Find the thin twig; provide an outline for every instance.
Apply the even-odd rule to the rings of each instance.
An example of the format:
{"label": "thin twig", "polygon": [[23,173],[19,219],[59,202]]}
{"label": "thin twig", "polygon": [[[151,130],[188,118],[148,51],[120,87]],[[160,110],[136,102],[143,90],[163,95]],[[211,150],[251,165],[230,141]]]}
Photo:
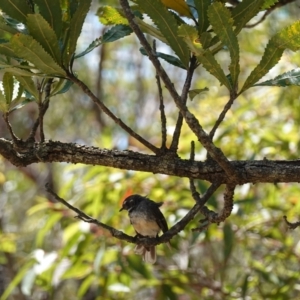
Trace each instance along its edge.
{"label": "thin twig", "polygon": [[87,215],[84,212],[68,203],[68,202],[61,198],[50,188],[49,183],[47,183],[45,187],[47,192],[53,196],[56,200],[75,212],[78,215],[75,217],[85,222],[94,224],[109,231],[112,236],[118,239],[126,241],[132,243],[137,244],[141,244],[146,246],[150,246],[168,242],[171,238],[184,229],[187,224],[191,221],[219,186],[220,184],[214,183],[208,188],[206,192],[201,199],[201,201],[197,202],[194,206],[184,217],[161,236],[158,238],[141,237],[139,236],[133,237],[126,234]]}
{"label": "thin twig", "polygon": [[292,223],[288,221],[286,216],[283,216],[283,218],[289,229],[294,229],[300,226],[300,221]]}
{"label": "thin twig", "polygon": [[236,93],[231,93],[229,101],[227,102],[219,116],[217,120],[209,134],[210,139],[213,140],[214,135],[217,129],[221,123],[224,119],[226,115],[226,114],[231,107],[233,103],[236,98]]}
{"label": "thin twig", "polygon": [[68,79],[70,80],[80,87],[84,93],[88,95],[95,104],[98,105],[101,110],[105,113],[117,124],[123,129],[130,135],[133,137],[146,147],[152,151],[156,154],[159,154],[160,150],[160,149],[156,147],[152,144],[150,143],[134,131],[128,126],[120,119],[112,113],[112,111],[107,107],[105,105],[101,100],[97,98],[87,86],[80,80],[75,76],[69,72],[68,73]]}
{"label": "thin twig", "polygon": [[3,117],[9,131],[12,139],[15,145],[16,144],[21,140],[14,134],[14,133],[12,129],[11,125],[8,118],[9,116],[9,112],[7,112],[3,114]]}
{"label": "thin twig", "polygon": [[[165,113],[165,109],[163,95],[161,83],[160,78],[156,70],[156,76],[155,76],[157,84],[159,97],[160,106],[159,107],[161,119],[161,127],[162,141],[161,148],[163,151],[167,149],[166,145],[167,139],[167,122]],[[154,39],[153,44],[153,50],[156,56],[156,42]]]}
{"label": "thin twig", "polygon": [[[188,94],[191,84],[195,68],[196,68],[197,64],[197,60],[195,56],[192,56],[190,60],[190,64],[188,70],[187,69],[187,74],[183,88],[181,96],[181,99],[184,105],[186,105],[188,96]],[[171,142],[170,150],[176,153],[178,153],[177,152],[181,130],[183,122],[183,117],[181,113],[179,112],[177,120],[175,129],[173,135],[172,144]]]}
{"label": "thin twig", "polygon": [[39,104],[39,122],[40,134],[40,138],[41,142],[44,142],[45,140],[44,129],[43,125],[44,116],[46,112],[49,107],[50,100],[51,86],[53,82],[53,78],[49,78],[47,82],[44,90],[45,94],[44,101],[40,103]]}
{"label": "thin twig", "polygon": [[184,118],[187,124],[197,137],[199,141],[205,148],[208,152],[214,161],[215,160],[231,179],[238,181],[239,176],[237,170],[231,165],[229,161],[221,150],[214,145],[208,135],[203,129],[196,117],[189,111],[184,103],[182,103],[181,98],[174,87],[169,77],[154,54],[142,31],[140,29],[134,20],[134,16],[130,9],[130,7],[127,0],[120,0],[120,4],[127,19],[131,28],[136,35],[140,41],[152,63],[173,99]]}

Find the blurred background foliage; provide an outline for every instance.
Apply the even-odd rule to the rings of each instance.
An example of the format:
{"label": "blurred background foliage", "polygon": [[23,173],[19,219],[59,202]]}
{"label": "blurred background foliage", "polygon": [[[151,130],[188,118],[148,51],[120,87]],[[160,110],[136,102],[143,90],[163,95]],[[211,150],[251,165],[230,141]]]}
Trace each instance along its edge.
{"label": "blurred background foliage", "polygon": [[[296,221],[300,208],[298,184],[247,184],[236,189],[234,210],[230,218],[223,224],[210,226],[206,232],[193,232],[202,216],[198,216],[185,230],[171,240],[172,250],[163,245],[158,246],[158,261],[154,266],[144,264],[139,256],[133,254],[133,245],[115,239],[102,229],[75,219],[73,213],[50,198],[45,192],[44,184],[49,181],[60,196],[93,217],[130,234],[134,234],[126,213],[118,212],[124,198],[131,193],[147,195],[156,201],[165,201],[162,209],[170,227],[184,216],[193,205],[188,179],[162,175],[120,170],[97,166],[71,165],[63,163],[33,165],[18,169],[0,157],[0,291],[1,299],[145,299],[193,300],[198,299],[297,299],[300,292],[299,267],[300,251],[299,230],[288,231],[282,219],[283,214]],[[160,145],[159,104],[154,70],[146,58],[140,54],[138,41],[132,35],[117,42],[106,44],[76,62],[75,69],[82,80],[126,123],[154,144]],[[300,112],[299,87],[279,88],[255,87],[238,98],[217,133],[215,142],[231,160],[273,159],[298,159]],[[102,114],[86,96],[73,86],[67,94],[55,96],[45,117],[46,138],[107,148],[147,151]],[[274,12],[260,25],[244,31],[239,37],[241,49],[241,78],[245,78],[259,61],[268,38],[279,29],[289,24],[299,16],[299,5],[297,1]],[[197,69],[192,88],[210,88],[207,92],[201,94],[188,103],[204,128],[209,131],[228,99],[225,89],[202,69]],[[26,138],[37,112],[36,104],[32,103],[12,114],[11,123],[18,136]],[[100,24],[95,13],[100,5],[96,0],[85,24],[79,46],[83,49],[94,39],[102,35],[104,29]],[[300,65],[299,53],[285,52],[280,64],[265,77],[270,78]],[[169,138],[172,134],[177,116],[177,109],[165,90],[164,92]],[[183,158],[189,157],[190,143],[195,137],[185,125],[178,151]],[[179,91],[182,86],[185,73],[181,70],[162,62]],[[217,211],[222,206],[222,188],[209,201],[209,206]],[[196,145],[196,160],[205,159],[206,153],[200,145]],[[221,51],[216,57],[225,65],[229,56]],[[205,182],[197,182],[198,190],[203,192],[209,185]],[[1,119],[1,136],[10,138]],[[168,49],[162,44],[158,43],[158,51]]]}

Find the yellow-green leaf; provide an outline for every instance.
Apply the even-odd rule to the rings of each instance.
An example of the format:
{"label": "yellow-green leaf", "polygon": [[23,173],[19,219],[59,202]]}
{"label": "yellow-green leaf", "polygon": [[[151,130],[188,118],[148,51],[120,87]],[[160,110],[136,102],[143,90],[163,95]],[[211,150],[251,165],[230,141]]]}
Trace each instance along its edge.
{"label": "yellow-green leaf", "polygon": [[236,86],[238,78],[240,72],[239,59],[239,47],[237,38],[234,32],[232,27],[233,23],[233,20],[229,11],[223,4],[219,2],[215,2],[209,7],[208,12],[208,16],[210,23],[212,26],[214,31],[222,42],[222,44],[226,46],[230,52],[231,62],[229,66],[230,73],[233,84],[233,86]]}
{"label": "yellow-green leaf", "polygon": [[59,65],[61,61],[61,55],[56,35],[54,31],[50,26],[48,22],[39,14],[29,14],[27,18],[27,26],[31,36],[37,41],[38,41],[41,45],[54,59]]}
{"label": "yellow-green leaf", "polygon": [[54,60],[44,49],[34,38],[28,35],[20,34],[16,34],[11,40],[11,45],[14,52],[20,57],[28,61],[34,65],[37,69],[44,73],[48,75],[59,76],[65,76],[65,72]]}

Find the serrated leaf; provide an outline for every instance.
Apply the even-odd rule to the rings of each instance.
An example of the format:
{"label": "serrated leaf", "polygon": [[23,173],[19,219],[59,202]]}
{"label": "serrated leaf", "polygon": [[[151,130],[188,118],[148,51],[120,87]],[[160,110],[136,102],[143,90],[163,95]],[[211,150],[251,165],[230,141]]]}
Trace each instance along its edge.
{"label": "serrated leaf", "polygon": [[247,79],[242,89],[244,91],[255,84],[259,80],[266,74],[268,73],[270,69],[274,67],[279,61],[282,55],[284,50],[288,48],[293,51],[297,51],[300,47],[300,21],[298,21],[293,24],[283,29],[272,37],[269,42],[266,48],[263,56],[260,62],[257,67],[253,70]]}
{"label": "serrated leaf", "polygon": [[3,1],[4,0],[0,1],[0,9],[12,18],[17,20],[24,24],[26,23],[27,14],[31,13],[31,9],[27,3],[27,1],[21,0],[7,0]]}
{"label": "serrated leaf", "polygon": [[188,94],[191,101],[198,95],[201,93],[202,93],[209,90],[206,86],[205,88],[201,89],[197,89],[189,90]]}
{"label": "serrated leaf", "polygon": [[283,29],[275,35],[272,39],[278,46],[279,47],[285,49],[289,49],[293,51],[296,51],[300,49],[300,20],[297,21],[291,25]]}
{"label": "serrated leaf", "polygon": [[194,2],[198,15],[198,30],[199,36],[204,32],[206,31],[209,25],[208,17],[207,12],[208,8],[211,3],[211,0],[199,0]]}
{"label": "serrated leaf", "polygon": [[30,93],[37,101],[39,97],[39,94],[34,82],[32,78],[30,77],[15,75],[16,80],[20,82],[20,83],[26,91]]}
{"label": "serrated leaf", "polygon": [[277,44],[276,43],[275,44],[273,39],[271,39],[268,44],[266,48],[262,58],[260,62],[256,67],[250,74],[245,83],[241,91],[242,92],[246,90],[252,86],[266,74],[268,73],[270,69],[274,67],[279,61],[282,55],[284,50],[283,48],[279,48]]}
{"label": "serrated leaf", "polygon": [[184,0],[161,0],[164,5],[169,8],[175,11],[181,15],[183,16],[190,17],[192,16],[191,12],[188,5],[187,4]]}
{"label": "serrated leaf", "polygon": [[18,31],[4,23],[1,19],[0,22],[0,39],[8,42],[16,32]]}
{"label": "serrated leaf", "polygon": [[209,32],[206,32],[202,33],[200,37],[200,41],[202,45],[203,48],[206,49],[210,46],[212,39],[212,37],[210,33]]}
{"label": "serrated leaf", "polygon": [[132,33],[132,29],[129,26],[125,25],[116,25],[105,32],[102,38],[102,43],[106,43],[113,42],[126,36],[131,34]]}
{"label": "serrated leaf", "polygon": [[[44,75],[42,74],[33,73],[17,66],[5,65],[7,66],[4,66],[5,71],[10,73],[15,76],[15,75],[32,77],[33,76],[40,76]],[[2,67],[1,63],[0,66],[1,67]]]}
{"label": "serrated leaf", "polygon": [[136,2],[150,17],[166,39],[169,45],[182,62],[187,68],[189,63],[190,55],[189,49],[182,39],[177,34],[177,28],[178,26],[175,18],[167,9],[160,0],[136,0]]}
{"label": "serrated leaf", "polygon": [[34,1],[39,7],[39,11],[40,13],[43,17],[53,29],[56,34],[58,40],[61,36],[62,32],[62,11],[60,5],[60,0],[36,0]]}
{"label": "serrated leaf", "polygon": [[205,50],[200,54],[196,56],[198,60],[208,72],[212,74],[213,76],[219,80],[220,84],[222,84],[226,86],[230,91],[231,89],[231,85],[229,81],[221,67],[211,52],[207,49],[208,50]]}
{"label": "serrated leaf", "polygon": [[3,43],[1,44],[0,45],[0,55],[2,55],[10,57],[17,57],[17,56],[12,48],[11,43]]}
{"label": "serrated leaf", "polygon": [[238,4],[232,11],[232,18],[234,19],[235,33],[238,34],[247,23],[255,16],[256,16],[262,6],[264,2],[264,0],[254,0],[256,1],[250,0],[244,0]]}
{"label": "serrated leaf", "polygon": [[64,64],[69,65],[72,57],[75,53],[77,42],[81,32],[84,21],[89,10],[91,5],[91,0],[80,0],[76,11],[72,17],[71,21],[70,22],[68,41],[68,45],[65,49],[64,58]]}
{"label": "serrated leaf", "polygon": [[284,73],[278,76],[273,79],[262,82],[254,85],[255,86],[275,86],[284,87],[293,85],[298,86],[300,86],[300,68],[298,68]]}
{"label": "serrated leaf", "polygon": [[[180,68],[185,69],[186,69],[184,65],[182,63],[178,58],[164,53],[158,52],[156,52],[156,56],[163,59],[172,65],[173,65]],[[144,49],[145,48],[140,48],[140,51],[143,55],[148,56],[148,55]]]}
{"label": "serrated leaf", "polygon": [[238,76],[240,72],[239,59],[239,46],[237,38],[234,32],[232,27],[233,23],[233,20],[230,13],[228,9],[224,7],[222,3],[218,2],[214,2],[208,9],[208,16],[210,23],[212,26],[214,31],[217,35],[221,41],[223,45],[227,46],[230,53],[231,61],[229,68],[232,82],[234,87],[237,85]]}
{"label": "serrated leaf", "polygon": [[149,24],[138,18],[135,18],[135,20],[138,25],[143,32],[148,34],[161,41],[164,43],[168,44],[168,42],[159,30],[155,27]]}
{"label": "serrated leaf", "polygon": [[264,0],[264,3],[262,7],[261,6],[261,10],[264,10],[269,8],[278,2],[280,0]]}
{"label": "serrated leaf", "polygon": [[100,22],[104,25],[128,25],[128,21],[123,15],[120,10],[114,7],[110,6],[103,6],[99,8],[96,15],[98,15]]}
{"label": "serrated leaf", "polygon": [[182,37],[191,51],[191,52],[196,53],[200,52],[198,51],[200,50],[201,52],[202,46],[198,37],[198,32],[196,28],[190,25],[186,24],[182,24],[178,29],[178,36]]}
{"label": "serrated leaf", "polygon": [[57,37],[54,31],[50,26],[48,22],[39,14],[29,14],[27,18],[27,26],[31,36],[37,41],[38,41],[41,45],[54,59],[58,64],[61,62],[61,56],[59,47]]}
{"label": "serrated leaf", "polygon": [[11,45],[15,53],[20,57],[28,61],[34,65],[37,69],[44,73],[48,75],[58,76],[56,75],[65,76],[65,72],[54,60],[43,48],[33,37],[27,35],[21,34],[16,34],[11,40]]}
{"label": "serrated leaf", "polygon": [[5,72],[2,83],[3,85],[4,94],[6,101],[6,102],[8,105],[9,106],[13,98],[14,84],[13,76],[9,73]]}

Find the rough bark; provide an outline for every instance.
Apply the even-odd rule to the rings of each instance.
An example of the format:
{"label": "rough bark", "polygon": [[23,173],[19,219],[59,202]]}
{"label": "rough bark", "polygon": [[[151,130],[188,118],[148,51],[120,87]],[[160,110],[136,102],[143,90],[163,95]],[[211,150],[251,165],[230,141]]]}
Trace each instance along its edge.
{"label": "rough bark", "polygon": [[[99,165],[122,169],[164,174],[195,179],[199,179],[224,184],[233,182],[233,178],[230,178],[218,164],[211,159],[203,162],[182,159],[175,155],[168,153],[162,156],[144,154],[127,150],[125,151],[102,149],[71,143],[65,143],[54,141],[46,141],[42,143],[19,143],[18,147],[14,146],[13,142],[4,138],[0,138],[0,154],[17,167],[24,167],[33,163],[48,162],[56,162],[81,163],[89,165]],[[230,161],[231,165],[239,175],[238,180],[234,180],[234,184],[259,183],[300,182],[300,160],[283,161],[279,160],[274,161],[265,159],[264,160],[242,161]]]}

